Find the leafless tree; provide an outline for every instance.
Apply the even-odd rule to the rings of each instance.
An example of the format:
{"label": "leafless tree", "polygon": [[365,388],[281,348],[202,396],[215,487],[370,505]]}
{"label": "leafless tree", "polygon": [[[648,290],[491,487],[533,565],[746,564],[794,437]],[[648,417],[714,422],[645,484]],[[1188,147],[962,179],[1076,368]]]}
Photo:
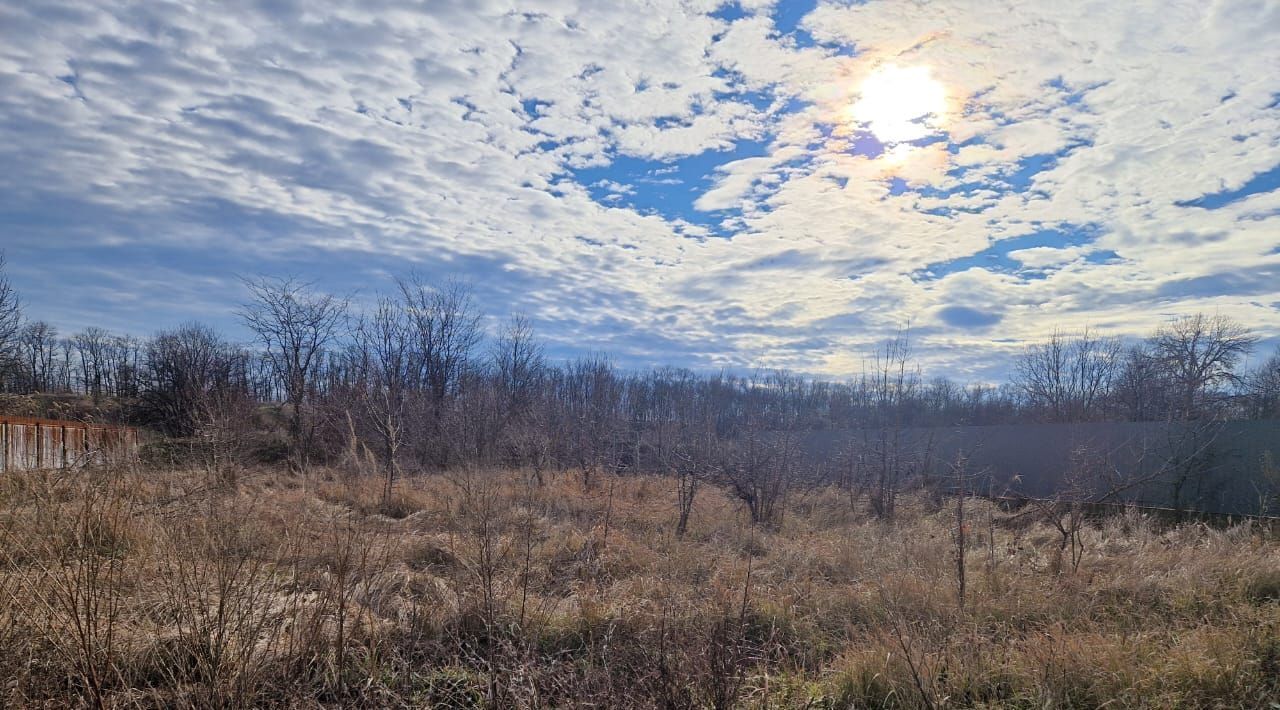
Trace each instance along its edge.
{"label": "leafless tree", "polygon": [[1248,376],[1248,389],[1251,401],[1251,416],[1262,419],[1275,418],[1280,418],[1280,348]]}
{"label": "leafless tree", "polygon": [[141,398],[144,412],[155,426],[174,436],[189,437],[197,434],[203,424],[214,417],[214,410],[224,401],[234,396],[247,397],[247,384],[243,380],[244,365],[249,356],[226,342],[210,327],[197,323],[189,323],[173,330],[160,332],[147,343],[145,356],[146,382]]}
{"label": "leafless tree", "polygon": [[548,444],[544,426],[545,418],[538,413],[539,391],[543,389],[546,365],[541,344],[536,340],[530,321],[522,315],[514,315],[493,342],[490,352],[490,363],[496,395],[493,437],[509,450],[509,460],[533,464],[536,479],[540,481],[546,464]]}
{"label": "leafless tree", "polygon": [[122,398],[133,398],[139,394],[139,367],[142,354],[142,346],[138,339],[127,335],[114,335],[108,338],[104,353],[106,379],[111,395]]}
{"label": "leafless tree", "polygon": [[1198,314],[1174,319],[1158,330],[1152,341],[1153,356],[1167,375],[1172,386],[1176,409],[1173,413],[1174,418],[1183,421],[1217,416],[1224,398],[1219,388],[1240,383],[1241,378],[1235,371],[1236,367],[1252,350],[1258,339],[1247,328],[1226,316]]}
{"label": "leafless tree", "polygon": [[109,351],[112,336],[102,328],[91,327],[73,336],[74,346],[80,362],[82,386],[85,392],[91,396],[96,405],[108,391],[110,382]]}
{"label": "leafless tree", "polygon": [[619,416],[622,399],[622,387],[612,362],[604,355],[578,358],[567,366],[559,383],[564,408],[566,412],[565,423],[571,428],[567,433],[575,454],[573,463],[579,468],[585,487],[592,487],[595,474],[606,468],[613,468],[617,462],[615,457],[621,420]]}
{"label": "leafless tree", "polygon": [[[722,457],[722,463],[715,468],[717,478],[747,507],[752,523],[773,526],[781,523],[782,504],[788,492],[793,462],[789,457],[795,453],[791,439],[771,441],[758,431],[749,431],[742,440],[725,442],[726,453]],[[688,505],[692,505],[693,489],[687,489]]]}
{"label": "leafless tree", "polygon": [[398,281],[407,314],[410,331],[415,338],[421,376],[434,404],[439,405],[459,387],[470,364],[473,352],[481,340],[480,316],[476,309],[469,286],[461,282],[453,281],[438,289],[429,284],[418,274],[414,274]]}
{"label": "leafless tree", "polygon": [[1244,327],[1227,316],[1196,314],[1175,319],[1158,329],[1145,350],[1147,363],[1144,369],[1152,375],[1150,384],[1163,389],[1164,419],[1169,422],[1163,454],[1170,472],[1174,508],[1183,509],[1191,498],[1198,498],[1205,493],[1202,489],[1215,465],[1214,444],[1222,430],[1221,422],[1231,414],[1228,405],[1232,400],[1232,390],[1240,387],[1245,380],[1235,369],[1252,350],[1258,339]]}
{"label": "leafless tree", "polygon": [[1176,511],[1186,510],[1204,497],[1205,488],[1218,464],[1215,444],[1223,433],[1223,421],[1214,416],[1177,420],[1168,423],[1163,440],[1162,454],[1171,484],[1172,505]]}
{"label": "leafless tree", "polygon": [[1123,353],[1113,387],[1112,398],[1118,413],[1127,420],[1137,422],[1163,420],[1170,410],[1168,399],[1170,389],[1167,374],[1153,353],[1150,343],[1145,341],[1131,346]]}
{"label": "leafless tree", "polygon": [[482,339],[479,314],[472,299],[470,288],[464,283],[452,281],[439,288],[430,284],[418,273],[397,281],[407,319],[408,331],[413,341],[415,386],[425,390],[429,407],[426,413],[429,419],[426,440],[420,443],[420,456],[437,466],[447,466],[458,441],[468,438],[455,431],[450,433],[450,405],[462,391],[463,384],[474,369],[473,354]]}
{"label": "leafless tree", "polygon": [[6,373],[11,373],[17,363],[17,351],[22,317],[19,297],[7,275],[5,254],[0,250],[0,385],[3,385]]}
{"label": "leafless tree", "polygon": [[1110,502],[1129,486],[1106,474],[1116,470],[1105,453],[1086,446],[1080,446],[1072,451],[1068,472],[1055,494],[1049,500],[1037,501],[1035,505],[1043,517],[1060,535],[1058,549],[1053,560],[1053,571],[1060,574],[1069,561],[1073,573],[1077,572],[1086,549],[1082,533],[1090,506],[1100,502]]}
{"label": "leafless tree", "polygon": [[967,582],[967,557],[969,524],[966,518],[966,501],[972,490],[973,478],[969,470],[970,455],[964,451],[959,451],[950,466],[950,475],[956,487],[955,496],[955,526],[953,532],[953,541],[955,545],[955,557],[958,606],[963,610],[966,602]]}
{"label": "leafless tree", "polygon": [[62,338],[58,342],[60,352],[58,378],[58,388],[67,392],[73,391],[75,386],[73,374],[75,347],[74,339],[68,338]]}
{"label": "leafless tree", "polygon": [[941,415],[949,420],[960,421],[964,419],[963,408],[964,391],[961,387],[951,380],[945,377],[937,377],[930,380],[923,392],[923,401],[928,411]]}
{"label": "leafless tree", "polygon": [[45,321],[35,321],[25,325],[20,334],[20,348],[30,389],[39,392],[47,392],[57,388],[58,331],[55,327]]}
{"label": "leafless tree", "polygon": [[289,435],[293,465],[305,469],[306,455],[304,443],[304,408],[312,381],[322,361],[324,350],[336,337],[346,316],[348,301],[329,294],[315,292],[311,284],[292,278],[261,277],[243,280],[251,299],[239,309],[239,317],[256,336],[270,365],[272,373],[284,390],[286,404],[290,406]]}
{"label": "leafless tree", "polygon": [[1087,329],[1074,337],[1056,330],[1047,342],[1028,347],[1015,364],[1015,383],[1024,393],[1032,407],[1052,421],[1068,421],[1098,418],[1102,413],[1102,403],[1108,394],[1119,363],[1121,348],[1119,340],[1099,337]]}
{"label": "leafless tree", "polygon": [[535,390],[543,374],[545,363],[541,345],[535,338],[530,320],[522,315],[515,315],[509,321],[493,344],[491,358],[497,385],[507,410],[517,415],[527,410],[532,404]]}
{"label": "leafless tree", "polygon": [[[720,446],[716,430],[717,410],[713,399],[698,391],[697,381],[690,371],[668,372],[663,383],[667,401],[661,406],[653,424],[654,449],[663,471],[671,474],[676,479],[677,517],[675,535],[682,538],[687,531],[699,489],[704,481],[714,480],[723,473],[719,467],[725,462],[717,459]],[[655,385],[659,376],[655,373]]]}
{"label": "leafless tree", "polygon": [[873,358],[870,376],[863,379],[875,409],[874,426],[862,428],[862,441],[855,444],[856,450],[847,452],[855,458],[848,464],[871,478],[864,485],[868,490],[872,512],[878,517],[889,519],[895,515],[897,494],[906,479],[920,474],[929,468],[932,454],[932,440],[928,437],[911,437],[907,429],[911,422],[912,405],[916,401],[920,387],[920,377],[911,365],[911,351],[908,332],[904,330],[877,350]]}
{"label": "leafless tree", "polygon": [[743,429],[735,439],[724,442],[716,474],[729,490],[746,505],[753,523],[774,526],[780,525],[784,504],[790,490],[797,463],[799,444],[793,418],[786,418],[772,427],[769,414],[772,385],[776,386],[786,375],[780,372],[769,384],[757,373],[748,382],[744,397]]}
{"label": "leafless tree", "polygon": [[361,415],[375,433],[379,441],[385,474],[384,500],[389,500],[394,482],[399,473],[398,452],[404,441],[413,382],[413,341],[408,317],[400,302],[381,297],[371,315],[361,318],[357,327],[354,354],[360,379],[358,394]]}

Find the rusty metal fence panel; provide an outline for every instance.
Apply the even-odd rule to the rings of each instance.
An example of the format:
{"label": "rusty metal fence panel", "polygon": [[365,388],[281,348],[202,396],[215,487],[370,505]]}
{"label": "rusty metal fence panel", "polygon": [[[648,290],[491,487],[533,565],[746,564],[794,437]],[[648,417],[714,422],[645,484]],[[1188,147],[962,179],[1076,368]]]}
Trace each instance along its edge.
{"label": "rusty metal fence panel", "polygon": [[64,468],[127,461],[137,457],[138,439],[136,428],[91,424],[79,422],[17,417],[0,417],[0,470],[11,471]]}
{"label": "rusty metal fence panel", "polygon": [[86,444],[85,428],[71,427],[64,430],[64,450],[66,465],[72,467],[82,464],[85,460]]}

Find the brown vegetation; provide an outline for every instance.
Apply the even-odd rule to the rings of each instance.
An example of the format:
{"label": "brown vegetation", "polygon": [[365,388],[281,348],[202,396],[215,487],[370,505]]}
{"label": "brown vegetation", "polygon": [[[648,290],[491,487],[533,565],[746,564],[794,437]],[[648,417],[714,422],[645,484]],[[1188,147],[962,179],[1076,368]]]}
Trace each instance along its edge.
{"label": "brown vegetation", "polygon": [[781,500],[780,525],[752,525],[746,505],[722,487],[701,486],[687,509],[679,478],[598,473],[590,480],[572,472],[478,471],[399,478],[387,497],[382,476],[315,469],[305,476],[274,469],[210,475],[200,471],[134,470],[26,473],[0,479],[0,705],[148,707],[930,707],[1271,707],[1280,697],[1280,542],[1250,523],[1223,530],[1194,525],[1162,529],[1134,512],[1083,525],[1064,565],[1059,531],[1034,516],[1011,517],[976,499],[960,507],[904,491],[892,521],[867,515],[868,501],[834,489],[804,489]]}

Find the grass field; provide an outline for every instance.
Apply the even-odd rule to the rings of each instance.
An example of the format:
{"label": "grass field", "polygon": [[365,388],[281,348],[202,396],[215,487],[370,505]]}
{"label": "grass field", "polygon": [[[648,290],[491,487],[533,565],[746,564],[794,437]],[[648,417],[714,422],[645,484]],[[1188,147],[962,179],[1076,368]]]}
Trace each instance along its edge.
{"label": "grass field", "polygon": [[[380,480],[317,470],[305,477],[267,469],[219,479],[197,471],[120,470],[9,475],[0,480],[0,704],[6,707],[249,707],[1036,707],[1275,707],[1280,698],[1280,543],[1255,526],[1161,528],[1133,512],[1084,527],[1077,561],[1057,530],[1032,513],[1015,516],[970,499],[959,527],[955,501],[906,494],[893,522],[870,518],[864,502],[835,489],[792,493],[778,529],[749,526],[741,504],[709,485],[700,490],[686,536],[675,538],[676,482],[652,476],[600,476],[589,490],[571,472],[548,476],[542,486],[520,471],[482,471],[408,478],[383,502]],[[966,540],[961,566],[957,533]]]}

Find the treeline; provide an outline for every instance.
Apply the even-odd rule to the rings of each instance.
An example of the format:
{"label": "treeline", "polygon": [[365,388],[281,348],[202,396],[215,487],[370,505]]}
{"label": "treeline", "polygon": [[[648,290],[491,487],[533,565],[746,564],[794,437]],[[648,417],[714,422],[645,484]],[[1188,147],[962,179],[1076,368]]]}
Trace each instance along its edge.
{"label": "treeline", "polygon": [[841,383],[807,378],[781,371],[700,373],[671,367],[638,372],[621,370],[605,355],[584,356],[567,362],[549,362],[528,320],[517,315],[491,333],[465,284],[433,284],[411,275],[365,310],[295,279],[262,278],[246,282],[250,297],[237,314],[256,340],[235,344],[205,325],[191,323],[141,339],[91,328],[65,337],[50,323],[27,319],[0,262],[0,388],[12,393],[76,393],[97,400],[128,400],[130,418],[174,436],[243,441],[242,429],[274,410],[293,461],[361,456],[390,470],[483,463],[599,469],[671,468],[675,459],[711,442],[744,440],[753,432],[1072,421],[1160,421],[1280,417],[1280,352],[1250,371],[1244,367],[1258,338],[1225,315],[1194,315],[1170,321],[1144,340],[1132,343],[1087,333],[1055,333],[1016,358],[1010,381],[997,386],[925,377],[913,361],[905,333],[870,355],[865,370]]}

